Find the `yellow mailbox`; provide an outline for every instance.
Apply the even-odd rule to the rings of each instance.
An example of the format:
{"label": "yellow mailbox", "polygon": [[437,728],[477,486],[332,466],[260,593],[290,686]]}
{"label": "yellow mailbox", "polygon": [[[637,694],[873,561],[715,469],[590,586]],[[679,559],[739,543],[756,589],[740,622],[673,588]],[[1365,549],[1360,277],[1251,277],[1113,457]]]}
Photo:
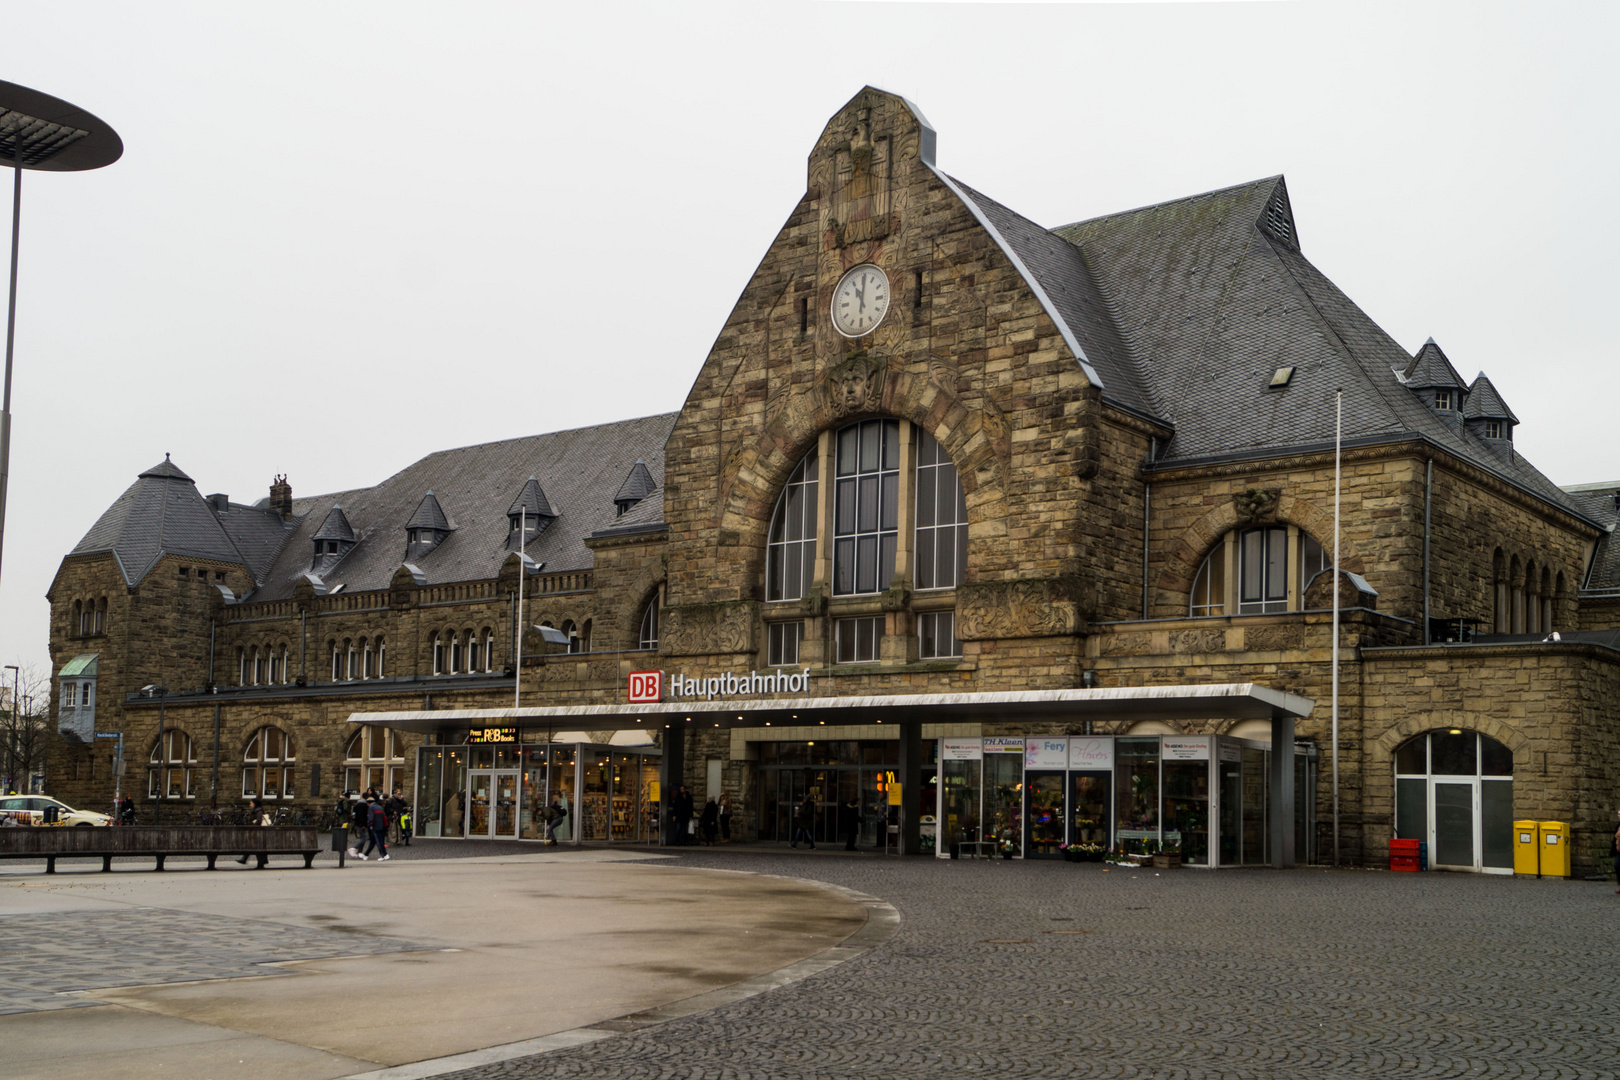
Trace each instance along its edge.
{"label": "yellow mailbox", "polygon": [[1541,875],[1546,876],[1568,877],[1570,873],[1569,829],[1568,823],[1556,822],[1540,822],[1540,847]]}
{"label": "yellow mailbox", "polygon": [[1540,823],[1533,821],[1517,821],[1513,822],[1514,836],[1514,873],[1521,875],[1540,876]]}

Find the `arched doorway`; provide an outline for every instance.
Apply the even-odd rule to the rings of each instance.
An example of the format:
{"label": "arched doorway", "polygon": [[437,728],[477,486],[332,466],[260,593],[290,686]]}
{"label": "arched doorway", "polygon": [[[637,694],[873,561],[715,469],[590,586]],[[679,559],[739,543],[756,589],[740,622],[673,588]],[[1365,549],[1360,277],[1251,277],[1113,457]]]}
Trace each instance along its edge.
{"label": "arched doorway", "polygon": [[1475,731],[1453,728],[1428,731],[1413,738],[1396,750],[1396,837],[1427,842],[1431,868],[1507,874],[1513,873],[1513,844],[1512,751],[1495,739]]}

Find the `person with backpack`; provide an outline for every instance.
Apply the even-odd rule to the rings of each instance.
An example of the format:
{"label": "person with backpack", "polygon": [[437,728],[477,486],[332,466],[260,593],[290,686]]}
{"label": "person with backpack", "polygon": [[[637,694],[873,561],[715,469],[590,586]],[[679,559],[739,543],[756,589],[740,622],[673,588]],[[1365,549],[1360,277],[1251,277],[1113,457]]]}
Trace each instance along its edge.
{"label": "person with backpack", "polygon": [[348,854],[353,857],[361,858],[359,848],[369,830],[369,802],[357,796],[348,805],[349,824],[349,841]]}
{"label": "person with backpack", "polygon": [[386,840],[389,826],[389,818],[383,802],[374,796],[369,804],[367,824],[369,833],[369,837],[366,848],[357,856],[363,861],[367,860],[370,853],[380,849],[381,853],[380,861],[390,861]]}

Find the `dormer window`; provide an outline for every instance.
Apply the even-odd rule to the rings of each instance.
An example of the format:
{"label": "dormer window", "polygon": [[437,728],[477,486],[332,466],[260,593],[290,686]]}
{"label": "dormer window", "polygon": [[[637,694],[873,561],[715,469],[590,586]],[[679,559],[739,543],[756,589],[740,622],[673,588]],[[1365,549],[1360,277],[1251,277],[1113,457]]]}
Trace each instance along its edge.
{"label": "dormer window", "polygon": [[530,476],[508,510],[509,530],[506,544],[507,550],[519,550],[524,548],[545,530],[558,516],[558,512],[548,500],[536,477]]}
{"label": "dormer window", "polygon": [[443,511],[433,492],[429,490],[406,525],[407,539],[406,561],[413,562],[432,551],[450,535],[454,528]]}
{"label": "dormer window", "polygon": [[657,486],[644,460],[638,459],[632,467],[614,497],[616,516],[622,516],[655,490]]}
{"label": "dormer window", "polygon": [[315,570],[325,564],[329,567],[356,545],[357,538],[341,507],[334,505],[313,538],[314,558],[311,569]]}
{"label": "dormer window", "polygon": [[1435,397],[1435,408],[1441,410],[1454,410],[1456,406],[1455,401],[1455,391],[1447,389],[1436,390]]}
{"label": "dormer window", "polygon": [[1491,419],[1484,422],[1484,434],[1486,438],[1495,439],[1503,438],[1502,423],[1500,420]]}

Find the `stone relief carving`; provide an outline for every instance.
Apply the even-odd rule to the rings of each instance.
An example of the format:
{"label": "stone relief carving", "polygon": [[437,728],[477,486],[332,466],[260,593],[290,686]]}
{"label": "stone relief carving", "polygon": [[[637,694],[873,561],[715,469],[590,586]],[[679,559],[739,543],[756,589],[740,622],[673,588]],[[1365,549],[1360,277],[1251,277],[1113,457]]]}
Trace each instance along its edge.
{"label": "stone relief carving", "polygon": [[958,637],[969,640],[1070,635],[1084,631],[1085,622],[1077,597],[1081,591],[1078,583],[1068,579],[1029,579],[1012,581],[964,584],[957,587]]}
{"label": "stone relief carving", "polygon": [[1235,508],[1239,518],[1244,521],[1254,523],[1274,520],[1281,490],[1274,489],[1249,489],[1238,493],[1233,496]]}
{"label": "stone relief carving", "polygon": [[1305,647],[1305,628],[1297,624],[1266,627],[1250,627],[1245,630],[1244,637],[1245,648],[1251,651],[1275,651],[1299,649]]}
{"label": "stone relief carving", "polygon": [[748,653],[755,651],[754,630],[756,604],[748,601],[668,607],[661,612],[660,654],[673,656]]}
{"label": "stone relief carving", "polygon": [[1151,633],[1115,633],[1102,635],[1099,640],[1100,653],[1105,656],[1132,656],[1145,655],[1152,652]]}
{"label": "stone relief carving", "polygon": [[1225,650],[1226,636],[1224,630],[1210,629],[1174,631],[1169,636],[1169,648],[1172,653],[1209,653]]}
{"label": "stone relief carving", "polygon": [[836,417],[879,410],[888,366],[886,357],[861,350],[852,354],[843,361],[827,370],[824,387],[830,411]]}

